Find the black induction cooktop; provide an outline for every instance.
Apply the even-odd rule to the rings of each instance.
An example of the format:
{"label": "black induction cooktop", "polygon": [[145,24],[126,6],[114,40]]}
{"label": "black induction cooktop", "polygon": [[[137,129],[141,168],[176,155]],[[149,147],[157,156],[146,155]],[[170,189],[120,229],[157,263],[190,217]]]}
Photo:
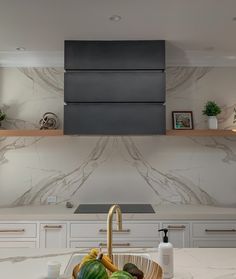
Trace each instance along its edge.
{"label": "black induction cooktop", "polygon": [[[77,214],[91,214],[102,213],[107,214],[112,204],[80,204],[77,208],[74,213]],[[155,213],[155,212],[151,204],[119,204],[119,205],[121,209],[122,213]]]}

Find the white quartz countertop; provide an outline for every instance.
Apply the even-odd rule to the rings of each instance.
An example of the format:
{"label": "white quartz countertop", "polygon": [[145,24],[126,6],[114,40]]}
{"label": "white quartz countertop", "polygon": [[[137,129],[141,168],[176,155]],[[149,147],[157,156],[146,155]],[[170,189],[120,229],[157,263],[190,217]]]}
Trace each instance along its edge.
{"label": "white quartz countertop", "polygon": [[[236,279],[236,248],[192,248],[190,249],[174,249],[174,279]],[[44,279],[47,271],[47,261],[56,261],[60,262],[62,266],[61,271],[62,274],[72,254],[76,252],[80,252],[80,250],[65,249],[61,250],[31,249],[0,249],[0,278],[35,279]],[[133,252],[137,253],[141,252],[149,254],[153,260],[157,259],[157,249],[139,249],[133,249]],[[128,252],[131,250],[126,250],[123,252]]]}
{"label": "white quartz countertop", "polygon": [[[185,220],[236,220],[236,208],[228,208],[208,206],[179,205],[153,205],[156,213],[152,214],[123,214],[123,219],[126,220]],[[108,214],[73,214],[76,208],[69,209],[62,205],[44,205],[42,206],[26,206],[7,208],[0,208],[0,221],[23,220],[63,220],[68,221],[73,220],[106,220]]]}

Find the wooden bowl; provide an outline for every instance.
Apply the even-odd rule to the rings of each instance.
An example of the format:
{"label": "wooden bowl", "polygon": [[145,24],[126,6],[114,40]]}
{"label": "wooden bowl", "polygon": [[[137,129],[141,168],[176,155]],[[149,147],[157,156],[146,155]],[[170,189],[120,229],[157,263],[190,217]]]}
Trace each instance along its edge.
{"label": "wooden bowl", "polygon": [[143,271],[144,275],[144,279],[162,279],[163,271],[162,273],[162,268],[155,262],[145,257],[136,255],[115,254],[114,254],[113,257],[113,263],[118,266],[118,268],[122,270],[124,265],[127,263],[132,263],[136,265],[139,269]]}
{"label": "wooden bowl", "polygon": [[[132,263],[136,265],[139,269],[143,271],[144,275],[144,279],[162,279],[163,271],[162,273],[162,268],[155,262],[146,257],[138,255],[118,254],[113,254],[113,262],[121,271],[126,263]],[[77,260],[77,265],[75,266],[74,264],[73,274],[74,278],[76,278],[79,268],[79,263]],[[71,274],[69,270],[68,272],[72,275],[72,270],[71,270]]]}

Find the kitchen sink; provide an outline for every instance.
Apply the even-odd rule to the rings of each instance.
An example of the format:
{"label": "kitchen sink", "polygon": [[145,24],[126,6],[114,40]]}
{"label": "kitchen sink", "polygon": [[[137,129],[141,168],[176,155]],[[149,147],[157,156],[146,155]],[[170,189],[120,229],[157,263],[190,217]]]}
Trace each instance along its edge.
{"label": "kitchen sink", "polygon": [[[77,208],[74,213],[77,214],[94,214],[98,213],[103,214],[107,214],[112,204],[80,204]],[[119,204],[119,205],[121,209],[122,213],[155,213],[155,212],[151,204]]]}

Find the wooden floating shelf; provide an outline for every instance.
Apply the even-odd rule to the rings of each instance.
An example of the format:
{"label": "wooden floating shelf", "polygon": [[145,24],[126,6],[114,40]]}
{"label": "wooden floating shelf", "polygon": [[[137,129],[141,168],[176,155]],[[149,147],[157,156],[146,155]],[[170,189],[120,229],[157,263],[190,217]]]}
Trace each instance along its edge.
{"label": "wooden floating shelf", "polygon": [[[193,137],[215,137],[236,136],[236,130],[235,132],[231,130],[201,130],[196,129],[194,130],[167,130],[166,132],[166,136],[174,136]],[[43,137],[60,136],[64,136],[64,134],[63,130],[0,130],[0,137]]]}
{"label": "wooden floating shelf", "polygon": [[194,130],[167,130],[166,135],[171,136],[175,136],[192,137],[196,136],[200,137],[213,136],[217,137],[217,136],[221,137],[232,136],[236,136],[236,131],[228,130],[201,130],[196,129]]}
{"label": "wooden floating shelf", "polygon": [[0,130],[0,137],[33,137],[56,136],[63,136],[63,130]]}

